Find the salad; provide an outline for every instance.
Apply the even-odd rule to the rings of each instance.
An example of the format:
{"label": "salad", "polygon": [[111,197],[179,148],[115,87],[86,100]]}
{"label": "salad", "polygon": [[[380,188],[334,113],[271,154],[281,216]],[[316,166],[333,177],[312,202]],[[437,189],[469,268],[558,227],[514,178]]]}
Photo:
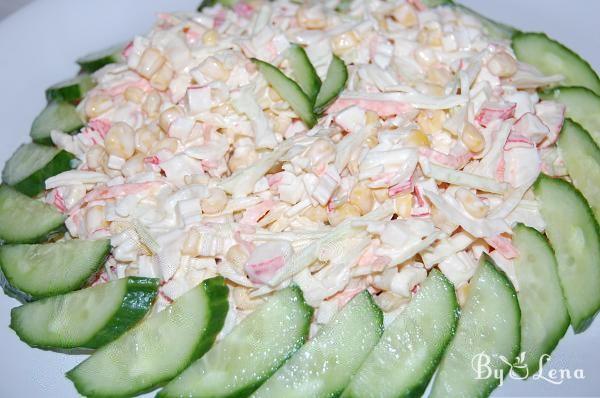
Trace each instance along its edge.
{"label": "salad", "polygon": [[492,21],[459,4],[441,0],[310,1],[205,1],[196,12],[160,14],[152,30],[125,43],[80,58],[81,74],[46,89],[48,104],[32,124],[31,143],[20,146],[3,168],[0,190],[0,281],[6,293],[25,302],[11,312],[11,326],[27,345],[49,349],[89,348],[97,351],[67,374],[82,396],[131,396],[163,386],[159,397],[389,397],[422,395],[437,369],[430,396],[488,396],[501,380],[476,378],[470,362],[480,351],[491,356],[490,366],[507,374],[511,366],[525,378],[534,374],[571,324],[576,333],[587,328],[600,308],[600,191],[600,118],[600,80],[587,61],[542,33],[529,33]]}

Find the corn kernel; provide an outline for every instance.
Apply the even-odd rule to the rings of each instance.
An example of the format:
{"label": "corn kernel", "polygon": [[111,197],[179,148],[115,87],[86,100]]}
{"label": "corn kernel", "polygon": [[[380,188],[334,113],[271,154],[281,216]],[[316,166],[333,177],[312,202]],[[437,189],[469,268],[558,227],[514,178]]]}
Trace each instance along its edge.
{"label": "corn kernel", "polygon": [[416,121],[419,126],[422,132],[426,134],[432,134],[438,132],[442,129],[443,123],[445,119],[445,112],[442,110],[423,110],[419,112]]}
{"label": "corn kernel", "polygon": [[143,101],[145,93],[141,88],[132,86],[126,89],[124,93],[124,97],[127,101],[132,102],[137,104],[141,104]]}
{"label": "corn kernel", "polygon": [[108,156],[105,150],[102,146],[98,145],[94,145],[87,151],[86,156],[86,162],[88,167],[93,170],[98,170],[107,165]]}
{"label": "corn kernel", "polygon": [[333,52],[337,55],[341,55],[358,45],[359,41],[358,35],[353,31],[349,31],[336,36],[331,39],[331,43]]}
{"label": "corn kernel", "polygon": [[217,44],[218,38],[218,34],[215,30],[211,29],[209,30],[208,30],[204,33],[202,38],[203,44],[209,46],[213,46]]}
{"label": "corn kernel", "polygon": [[482,201],[479,197],[471,191],[467,189],[463,188],[459,188],[456,192],[455,196],[457,200],[461,203],[465,210],[472,216],[476,218],[483,218],[488,215],[489,210],[489,206]]}
{"label": "corn kernel", "polygon": [[328,221],[328,217],[326,208],[322,206],[318,205],[316,206],[312,206],[308,208],[304,211],[303,215],[312,221],[320,223],[324,223]]}
{"label": "corn kernel", "polygon": [[392,14],[392,18],[405,27],[410,28],[416,26],[418,23],[417,15],[414,9],[410,5],[405,3],[398,7],[394,9]]}
{"label": "corn kernel", "polygon": [[128,159],[135,153],[135,134],[132,128],[127,124],[123,122],[117,122],[110,128],[105,137],[104,143],[106,151],[109,155],[113,155],[124,159]]}
{"label": "corn kernel", "polygon": [[375,112],[370,110],[365,113],[366,119],[366,125],[370,126],[378,123],[380,119],[379,120],[379,115]]}
{"label": "corn kernel", "polygon": [[387,188],[379,188],[377,189],[373,189],[372,191],[377,202],[382,203],[389,199],[389,195],[388,190]]}
{"label": "corn kernel", "polygon": [[166,63],[151,77],[150,82],[152,87],[160,91],[164,91],[168,88],[171,81],[174,75],[173,69]]}
{"label": "corn kernel", "polygon": [[174,138],[169,137],[164,139],[163,139],[156,142],[152,149],[152,153],[156,153],[162,150],[166,150],[172,153],[173,153],[177,152],[178,146],[178,140]]}
{"label": "corn kernel", "polygon": [[226,260],[230,263],[235,270],[239,272],[243,272],[243,268],[249,257],[249,253],[239,244],[233,244],[228,250],[225,256]]}
{"label": "corn kernel", "polygon": [[366,214],[372,210],[374,203],[374,198],[373,194],[369,188],[361,184],[357,184],[351,192],[350,194],[349,201],[350,203],[360,209],[362,215]]}
{"label": "corn kernel", "polygon": [[207,198],[203,198],[201,202],[202,211],[206,214],[215,214],[220,212],[226,207],[228,200],[227,195],[222,189],[218,188],[211,188],[209,191],[209,195]]}
{"label": "corn kernel", "polygon": [[447,69],[439,67],[432,67],[427,69],[426,78],[427,76],[428,81],[436,85],[441,86],[445,86],[449,83],[452,78],[452,75]]}
{"label": "corn kernel", "polygon": [[479,152],[483,150],[485,146],[485,141],[483,136],[475,126],[469,122],[465,122],[465,125],[462,132],[461,136],[461,140],[464,144],[470,151],[475,153]]}
{"label": "corn kernel", "polygon": [[142,106],[142,110],[151,118],[157,117],[158,116],[162,100],[159,93],[155,91],[151,91],[146,98]]}
{"label": "corn kernel", "polygon": [[504,78],[509,77],[513,75],[517,72],[517,64],[514,58],[506,52],[502,51],[502,52],[497,53],[488,61],[487,66],[491,73],[499,77]]}
{"label": "corn kernel", "polygon": [[124,177],[132,177],[135,175],[144,171],[144,161],[145,155],[138,153],[133,156],[125,162],[124,166],[120,169]]}
{"label": "corn kernel", "polygon": [[359,217],[361,213],[360,209],[356,206],[352,204],[348,203],[344,203],[333,211],[328,213],[328,218],[330,225],[334,226],[339,224],[348,218]]}
{"label": "corn kernel", "polygon": [[168,133],[171,123],[182,116],[184,115],[184,113],[180,106],[172,106],[161,113],[159,119],[159,125],[162,130],[166,133]]}
{"label": "corn kernel", "polygon": [[208,56],[198,67],[203,75],[214,80],[226,81],[229,78],[230,72],[224,65],[221,61],[216,58],[212,56]]}
{"label": "corn kernel", "polygon": [[326,25],[326,17],[320,7],[313,7],[303,6],[298,9],[296,16],[297,21],[300,26],[307,29],[323,29]]}
{"label": "corn kernel", "polygon": [[85,112],[88,118],[92,119],[97,117],[111,109],[113,105],[112,99],[106,95],[101,94],[99,95],[95,95],[87,99],[85,106]]}
{"label": "corn kernel", "polygon": [[135,131],[135,140],[136,150],[143,154],[148,154],[153,147],[159,139],[159,133],[156,129],[149,126],[144,126]]}
{"label": "corn kernel", "polygon": [[412,210],[413,200],[412,194],[409,193],[407,194],[400,195],[394,198],[393,202],[394,208],[394,212],[399,218],[404,219],[408,219],[411,215]]}
{"label": "corn kernel", "polygon": [[460,306],[462,307],[466,302],[469,296],[470,292],[471,285],[467,282],[458,288],[456,294],[457,292],[457,298]]}
{"label": "corn kernel", "polygon": [[409,134],[407,140],[407,145],[417,147],[428,147],[430,146],[430,142],[428,137],[423,131],[419,130],[412,130]]}
{"label": "corn kernel", "polygon": [[166,58],[160,53],[160,51],[154,48],[149,48],[144,51],[141,57],[140,61],[137,67],[137,72],[146,79],[150,79],[163,65],[166,62]]}

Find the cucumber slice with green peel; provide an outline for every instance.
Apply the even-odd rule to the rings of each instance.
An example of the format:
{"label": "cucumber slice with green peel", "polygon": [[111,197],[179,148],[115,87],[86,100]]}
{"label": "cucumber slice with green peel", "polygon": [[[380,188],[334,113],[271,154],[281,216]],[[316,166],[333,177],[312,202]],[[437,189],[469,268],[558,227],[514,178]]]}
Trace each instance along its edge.
{"label": "cucumber slice with green peel", "polygon": [[[496,375],[506,376],[510,370],[510,365],[519,353],[520,347],[520,322],[521,314],[516,292],[512,284],[503,271],[499,269],[488,255],[484,253],[480,259],[479,266],[470,283],[470,291],[466,302],[462,309],[455,336],[445,352],[433,384],[430,398],[446,397],[486,397],[500,384],[500,378]],[[480,369],[472,364],[481,364]]]}
{"label": "cucumber slice with green peel", "polygon": [[521,351],[524,355],[523,362],[512,368],[523,377],[533,376],[539,370],[540,360],[545,361],[567,331],[570,321],[558,275],[556,260],[552,248],[545,237],[535,229],[518,223],[513,229],[513,242],[519,254],[514,261],[514,265],[519,287],[518,297],[521,310]]}
{"label": "cucumber slice with green peel", "polygon": [[46,108],[37,116],[33,123],[30,131],[30,135],[33,141],[40,144],[48,145],[52,145],[51,134],[51,130],[58,130],[67,133],[72,133],[77,131],[84,126],[84,124],[74,105],[66,102],[55,101],[48,104]]}
{"label": "cucumber slice with green peel", "polygon": [[383,319],[381,310],[377,306],[368,292],[364,291],[353,298],[327,325],[323,326],[316,336],[302,347],[251,396],[255,398],[271,397],[302,398],[308,397],[317,398],[339,396],[349,382],[371,350],[379,341],[383,328]]}
{"label": "cucumber slice with green peel", "polygon": [[161,398],[187,396],[200,397],[247,397],[254,391],[286,361],[295,351],[303,345],[307,338],[313,309],[305,303],[301,290],[296,285],[278,292],[235,327],[232,332],[214,346],[202,357],[171,382],[157,396]]}
{"label": "cucumber slice with green peel", "polygon": [[133,277],[129,277],[74,292],[47,298],[12,309],[10,326],[24,342],[33,347],[48,348],[98,348],[114,340],[142,319],[151,307],[157,293],[159,279]]}
{"label": "cucumber slice with green peel", "polygon": [[0,247],[0,267],[9,286],[4,286],[14,292],[19,292],[21,297],[27,301],[69,292],[83,287],[90,278],[100,269],[109,253],[111,247],[109,239],[101,240],[73,240],[54,243],[5,245]]}
{"label": "cucumber slice with green peel", "polygon": [[29,196],[34,196],[45,190],[45,179],[71,169],[71,160],[75,157],[71,154],[58,148],[34,143],[28,143],[20,146],[6,163],[2,172],[2,179],[5,184],[12,186],[19,191]]}
{"label": "cucumber slice with green peel", "polygon": [[203,0],[197,8],[198,12],[202,11],[205,7],[211,7],[217,5],[215,4],[220,4],[224,6],[225,7],[231,7],[236,4],[239,0]]}
{"label": "cucumber slice with green peel", "polygon": [[287,58],[290,64],[295,80],[309,99],[314,103],[321,86],[321,81],[315,69],[303,48],[300,45],[292,44],[288,50],[287,54]]}
{"label": "cucumber slice with green peel", "polygon": [[121,397],[135,395],[152,389],[170,380],[182,371],[193,361],[204,354],[210,347],[223,326],[228,307],[228,290],[222,277],[217,277],[206,280],[187,292],[162,311],[150,316],[114,341],[104,346],[83,362],[67,373],[67,377],[72,381],[80,394],[90,397]]}
{"label": "cucumber slice with green peel", "polygon": [[317,123],[317,118],[313,111],[313,101],[306,95],[298,84],[289,78],[277,68],[269,63],[252,58],[252,61],[257,65],[258,69],[265,79],[284,100],[288,102],[290,106],[310,129]]}
{"label": "cucumber slice with green peel", "polygon": [[2,183],[0,186],[0,240],[4,243],[34,243],[42,241],[50,236],[63,230],[66,217],[53,207],[43,202],[31,198]]}
{"label": "cucumber slice with green peel", "polygon": [[558,139],[558,146],[563,159],[574,186],[585,196],[595,215],[596,220],[600,220],[600,149],[588,133],[578,124],[569,119],[566,119]]}
{"label": "cucumber slice with green peel", "polygon": [[595,93],[600,95],[600,79],[588,62],[583,59],[577,54],[562,44],[550,38],[544,33],[517,32],[513,35],[512,42],[512,46],[516,56],[521,61],[533,65],[543,73],[547,75],[554,75],[558,74],[564,76],[563,84],[569,86],[580,86],[587,87]]}
{"label": "cucumber slice with green peel", "polygon": [[347,68],[343,60],[341,60],[338,56],[334,55],[328,69],[325,80],[321,86],[314,105],[316,114],[322,114],[325,110],[339,95],[345,87],[348,77],[348,73]]}
{"label": "cucumber slice with green peel", "polygon": [[402,396],[418,397],[422,395],[440,360],[447,345],[454,335],[459,313],[459,308],[453,285],[438,270],[432,270],[429,276],[421,286],[419,291],[406,308],[385,330],[379,342],[367,358],[342,395],[343,398],[394,398]]}
{"label": "cucumber slice with green peel", "polygon": [[95,86],[95,82],[91,76],[87,74],[82,74],[70,79],[66,80],[56,84],[46,89],[46,98],[49,102],[55,100],[75,103],[81,100],[85,95],[89,91]]}
{"label": "cucumber slice with green peel", "polygon": [[540,99],[553,100],[563,103],[566,107],[565,116],[580,124],[593,138],[597,145],[600,145],[600,97],[590,90],[584,87],[556,87],[556,88],[539,92]]}
{"label": "cucumber slice with green peel", "polygon": [[76,60],[76,61],[84,72],[92,73],[111,63],[118,63],[123,61],[122,51],[125,45],[121,44],[118,44],[86,55]]}
{"label": "cucumber slice with green peel", "polygon": [[591,209],[582,194],[572,185],[566,181],[541,174],[534,185],[534,192],[540,204],[540,212],[546,224],[546,233],[555,252],[561,285],[566,299],[566,304],[574,331],[578,333],[584,330],[589,326],[600,307],[600,230]]}

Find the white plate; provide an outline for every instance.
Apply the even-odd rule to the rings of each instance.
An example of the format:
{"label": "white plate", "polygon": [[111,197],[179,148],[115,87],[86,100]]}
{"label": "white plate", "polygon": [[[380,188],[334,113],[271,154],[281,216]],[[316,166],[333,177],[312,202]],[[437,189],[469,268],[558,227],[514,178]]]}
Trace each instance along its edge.
{"label": "white plate", "polygon": [[[0,23],[0,117],[2,140],[0,147],[0,165],[5,161],[19,144],[28,140],[28,133],[32,120],[45,104],[44,89],[54,83],[73,75],[77,68],[73,61],[80,55],[127,39],[150,28],[156,12],[193,9],[200,0],[39,0]],[[600,53],[597,49],[598,21],[600,3],[587,0],[505,0],[490,2],[463,0],[464,3],[493,18],[510,23],[524,30],[543,31],[574,49],[592,64],[596,70],[600,70]],[[63,374],[84,358],[28,348],[8,327],[10,308],[18,303],[0,293],[0,397],[76,397],[77,393]],[[544,376],[550,378],[550,369],[567,369],[572,377],[557,385],[543,379],[526,381],[506,380],[504,386],[496,391],[495,396],[598,396],[600,389],[600,352],[597,345],[600,340],[600,319],[588,331],[576,337],[570,331],[556,350]],[[585,379],[573,379],[575,369],[581,369]]]}

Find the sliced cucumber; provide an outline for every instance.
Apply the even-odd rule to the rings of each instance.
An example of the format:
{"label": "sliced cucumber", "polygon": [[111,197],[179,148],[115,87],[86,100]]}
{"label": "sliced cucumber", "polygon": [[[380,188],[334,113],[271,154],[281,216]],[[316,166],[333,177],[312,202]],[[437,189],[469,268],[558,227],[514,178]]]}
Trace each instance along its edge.
{"label": "sliced cucumber", "polygon": [[569,183],[563,180],[549,177],[542,174],[534,185],[534,191],[537,198],[541,203],[540,210],[543,218],[546,223],[546,233],[555,251],[558,267],[559,278],[566,298],[566,304],[574,331],[578,333],[587,328],[600,308],[600,238],[598,224],[587,202],[581,193]]}
{"label": "sliced cucumber", "polygon": [[600,149],[588,133],[578,124],[567,118],[559,135],[558,146],[560,151],[568,172],[576,188],[581,191],[590,205],[596,217],[596,220],[600,220]]}
{"label": "sliced cucumber", "polygon": [[83,122],[74,105],[66,102],[54,101],[47,105],[45,109],[37,116],[33,123],[30,131],[30,135],[33,141],[41,144],[52,145],[51,136],[51,130],[59,130],[66,133],[72,133],[77,131],[83,127]]}
{"label": "sliced cucumber", "polygon": [[10,326],[24,342],[33,347],[50,348],[98,348],[114,340],[138,322],[148,312],[157,294],[158,280],[149,278],[128,277],[67,294],[51,297],[12,309]]}
{"label": "sliced cucumber", "polygon": [[188,396],[199,397],[247,397],[254,391],[288,359],[306,341],[313,311],[305,302],[301,290],[297,287],[291,287],[278,292],[254,312],[246,318],[229,334],[179,376],[170,383],[157,395],[162,398]]}
{"label": "sliced cucumber", "polygon": [[521,351],[524,355],[524,362],[512,368],[522,376],[528,377],[538,372],[541,358],[543,362],[551,353],[567,330],[570,321],[559,280],[556,261],[553,250],[545,237],[533,228],[518,223],[513,229],[513,242],[520,255],[515,259],[514,264],[519,287],[518,298],[522,314],[521,319]]}
{"label": "sliced cucumber", "polygon": [[254,58],[252,59],[265,79],[284,100],[288,102],[290,106],[310,129],[318,122],[312,108],[313,102],[309,98],[302,90],[298,84],[289,78],[275,66],[260,60]]}
{"label": "sliced cucumber", "polygon": [[422,4],[429,8],[432,8],[445,5],[450,5],[454,4],[452,0],[421,0]]}
{"label": "sliced cucumber", "polygon": [[43,202],[32,199],[10,187],[3,184],[0,187],[0,240],[4,243],[36,243],[44,240],[49,236],[64,229],[64,225],[65,216],[59,212],[53,207]]}
{"label": "sliced cucumber", "polygon": [[227,298],[228,290],[222,277],[217,277],[206,280],[180,297],[164,310],[149,317],[114,341],[101,348],[86,360],[67,373],[67,377],[73,381],[79,393],[85,396],[102,397],[112,397],[131,396],[152,389],[173,378],[209,349],[223,325],[228,306]]}
{"label": "sliced cucumber", "polygon": [[321,86],[321,81],[315,69],[303,48],[299,45],[293,44],[288,50],[287,57],[293,72],[296,81],[308,98],[314,103]]}
{"label": "sliced cucumber", "polygon": [[315,112],[319,114],[323,113],[328,106],[338,97],[345,87],[348,76],[347,68],[343,60],[341,60],[338,56],[334,55],[328,69],[325,80],[321,86],[315,102]]}
{"label": "sliced cucumber", "polygon": [[123,61],[122,51],[125,46],[122,44],[118,44],[102,50],[88,54],[76,60],[77,64],[79,64],[83,72],[92,73],[108,64],[114,63],[118,63]]}
{"label": "sliced cucumber", "polygon": [[95,83],[91,76],[87,74],[82,74],[73,78],[56,84],[46,89],[46,97],[48,101],[56,100],[75,103],[81,100],[85,95],[89,91],[95,86]]}
{"label": "sliced cucumber", "polygon": [[[435,379],[430,397],[486,397],[499,385],[500,379],[497,375],[507,376],[511,364],[519,352],[520,342],[520,310],[516,292],[510,281],[487,254],[483,254],[476,272],[471,281],[469,296],[462,310],[455,336],[446,351]],[[477,373],[477,368],[474,364],[481,364],[481,373]],[[488,368],[492,373],[488,374]]]}
{"label": "sliced cucumber", "polygon": [[239,0],[203,0],[197,8],[198,12],[202,11],[205,7],[211,7],[216,5],[217,4],[221,4],[225,7],[231,7],[236,4]]}
{"label": "sliced cucumber", "polygon": [[342,395],[347,398],[353,397],[360,398],[395,398],[401,396],[421,396],[437,366],[447,345],[453,337],[458,319],[459,309],[453,285],[438,270],[433,270],[409,305],[384,332],[379,342],[367,358]]}
{"label": "sliced cucumber", "polygon": [[352,299],[334,318],[331,322],[323,327],[316,336],[301,348],[251,396],[256,398],[269,397],[303,398],[308,397],[316,398],[333,397],[337,396],[342,392],[371,350],[378,341],[382,333],[382,312],[373,301],[369,293],[364,291]]}
{"label": "sliced cucumber", "polygon": [[71,169],[71,161],[74,157],[69,153],[58,148],[32,143],[28,143],[20,146],[6,163],[2,172],[2,181],[29,196],[34,196],[45,190],[45,180],[48,178],[60,173]]}
{"label": "sliced cucumber", "polygon": [[548,100],[554,100],[563,103],[566,107],[565,116],[572,119],[579,124],[590,133],[597,145],[600,145],[600,97],[590,90],[584,87],[558,87],[553,89],[540,92],[539,94],[540,98]]}
{"label": "sliced cucumber", "polygon": [[549,75],[560,74],[564,77],[563,85],[581,86],[586,87],[600,95],[600,79],[588,62],[583,59],[577,54],[560,43],[550,38],[545,33],[530,33],[518,32],[513,36],[512,45],[515,54],[519,60],[532,65],[539,69],[543,73]]}
{"label": "sliced cucumber", "polygon": [[7,245],[0,247],[0,268],[10,286],[4,286],[14,292],[20,292],[20,296],[26,300],[35,299],[66,293],[83,287],[90,277],[96,273],[103,264],[110,250],[110,242],[107,238],[102,240],[74,240],[44,244],[29,244]]}

